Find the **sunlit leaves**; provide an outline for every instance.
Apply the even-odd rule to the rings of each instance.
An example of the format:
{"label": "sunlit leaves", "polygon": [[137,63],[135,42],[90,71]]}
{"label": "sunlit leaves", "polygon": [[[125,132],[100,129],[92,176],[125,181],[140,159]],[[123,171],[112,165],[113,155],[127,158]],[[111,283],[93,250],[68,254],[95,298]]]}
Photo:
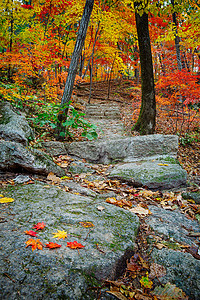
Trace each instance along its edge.
{"label": "sunlit leaves", "polygon": [[36,239],[30,239],[26,242],[24,243],[26,243],[26,247],[30,246],[32,247],[32,251],[33,251],[37,249],[41,250],[43,249],[43,245],[40,241],[39,239],[34,240]]}
{"label": "sunlit leaves", "polygon": [[31,236],[36,237],[37,237],[37,233],[31,230],[27,231],[27,229],[24,233]]}
{"label": "sunlit leaves", "polygon": [[39,223],[41,222],[38,223],[32,227],[36,230],[43,230],[45,228],[46,224],[43,222]]}
{"label": "sunlit leaves", "polygon": [[59,248],[62,246],[56,243],[50,242],[47,244],[46,243],[46,247],[52,249]]}
{"label": "sunlit leaves", "polygon": [[79,243],[76,241],[73,242],[67,242],[67,246],[65,247],[68,247],[72,249],[80,249],[86,247],[84,246],[80,243]]}
{"label": "sunlit leaves", "polygon": [[[3,195],[0,195],[0,203],[10,203],[14,201],[14,199],[12,198],[7,197],[3,197]],[[2,197],[1,198],[1,196],[2,196]]]}
{"label": "sunlit leaves", "polygon": [[53,238],[62,239],[64,240],[67,236],[67,232],[65,231],[57,230],[57,232],[56,233],[52,233],[54,234]]}

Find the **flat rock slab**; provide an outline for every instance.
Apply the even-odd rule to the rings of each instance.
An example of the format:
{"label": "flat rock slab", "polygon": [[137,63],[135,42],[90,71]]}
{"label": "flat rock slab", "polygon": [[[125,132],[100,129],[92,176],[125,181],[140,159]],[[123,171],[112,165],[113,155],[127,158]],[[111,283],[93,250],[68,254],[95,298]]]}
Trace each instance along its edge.
{"label": "flat rock slab", "polygon": [[155,189],[160,190],[177,188],[186,185],[187,176],[187,172],[178,164],[174,162],[173,158],[169,158],[169,160],[141,161],[133,163],[128,163],[120,165],[115,166],[111,171],[108,178],[117,179],[130,183],[134,186],[137,187],[141,186],[145,186],[150,189]]}
{"label": "flat rock slab", "polygon": [[30,149],[26,147],[19,143],[8,141],[0,140],[0,169],[5,170],[24,170],[28,171],[32,173],[42,174],[46,175],[51,172],[59,176],[65,176],[65,171],[53,162],[53,160],[47,155],[42,152],[35,149]]}
{"label": "flat rock slab", "polygon": [[[74,300],[95,299],[97,294],[90,287],[101,285],[101,281],[105,279],[113,279],[122,272],[128,258],[132,257],[135,238],[139,225],[138,217],[130,212],[106,203],[102,204],[101,200],[67,193],[55,187],[49,187],[40,183],[29,185],[19,185],[15,187],[11,187],[7,191],[1,191],[5,196],[15,198],[14,202],[7,204],[1,204],[1,232],[0,239],[1,243],[0,276],[0,289],[1,299],[70,299]],[[56,249],[31,250],[31,247],[25,248],[25,242],[31,237],[24,234],[24,230],[31,230],[33,225],[43,221],[46,225],[45,229],[37,231],[38,237],[44,245],[50,241],[59,243],[63,247]],[[64,240],[53,239],[53,233],[58,230],[67,231],[68,237]],[[79,250],[67,248],[67,243],[75,240],[86,247]],[[79,222],[92,222],[95,227],[85,228]]]}
{"label": "flat rock slab", "polygon": [[15,113],[12,108],[10,104],[10,103],[9,103],[4,102],[0,103],[0,137],[6,140],[19,142],[25,145],[27,145],[29,138],[33,139],[34,137],[34,133],[30,126],[29,126],[27,121],[25,117],[22,115]]}
{"label": "flat rock slab", "polygon": [[103,141],[99,140],[92,142],[78,142],[66,143],[65,146],[66,150],[69,155],[73,155],[77,157],[85,159],[90,162],[95,163],[99,163],[106,164],[119,161],[131,162],[147,158],[157,158],[163,156],[168,156],[176,157],[178,149],[178,137],[174,135],[163,135],[158,134],[154,135],[151,135],[132,137],[113,139]]}

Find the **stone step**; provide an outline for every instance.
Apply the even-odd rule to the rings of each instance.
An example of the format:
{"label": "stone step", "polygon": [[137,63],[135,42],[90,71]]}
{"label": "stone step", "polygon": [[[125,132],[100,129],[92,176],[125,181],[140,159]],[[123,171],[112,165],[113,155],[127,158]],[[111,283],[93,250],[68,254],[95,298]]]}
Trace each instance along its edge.
{"label": "stone step", "polygon": [[86,118],[91,118],[96,119],[100,118],[111,119],[121,119],[120,111],[118,106],[115,105],[111,106],[106,105],[102,104],[100,105],[92,104],[91,104],[86,106],[85,115],[86,113]]}

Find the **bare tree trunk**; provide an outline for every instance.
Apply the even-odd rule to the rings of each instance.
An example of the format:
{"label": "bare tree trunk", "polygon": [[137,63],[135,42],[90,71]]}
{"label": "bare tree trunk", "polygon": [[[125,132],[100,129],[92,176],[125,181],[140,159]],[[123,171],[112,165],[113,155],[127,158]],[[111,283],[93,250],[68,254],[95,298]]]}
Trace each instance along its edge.
{"label": "bare tree trunk", "polygon": [[[136,23],[138,39],[140,56],[141,75],[142,91],[142,100],[139,117],[133,129],[137,131],[141,134],[153,134],[155,129],[156,117],[156,105],[155,96],[154,81],[153,68],[151,48],[149,32],[148,23],[148,15],[144,11],[141,17],[137,10],[135,14],[136,18]],[[136,2],[136,9],[140,2]]]}
{"label": "bare tree trunk", "polygon": [[[180,38],[179,38],[177,29],[178,25],[176,16],[176,12],[173,12],[172,17],[173,22],[175,26],[175,43],[176,53],[178,68],[179,71],[181,71],[183,67],[182,66],[181,58],[180,47]],[[174,1],[175,0],[171,0],[171,3],[174,9],[175,4]]]}
{"label": "bare tree trunk", "polygon": [[68,113],[69,105],[72,94],[75,79],[79,61],[82,50],[84,43],[90,18],[92,11],[94,3],[94,0],[86,0],[86,2],[83,13],[79,28],[75,46],[74,49],[71,59],[70,65],[68,70],[68,74],[62,99],[61,102],[61,107],[65,106],[63,110],[59,113],[58,117],[57,130],[57,137],[58,139],[62,139],[61,134],[61,132],[65,132],[65,128],[66,127],[61,124],[66,121]]}
{"label": "bare tree trunk", "polygon": [[90,104],[91,97],[92,85],[93,72],[94,60],[94,52],[97,39],[98,35],[99,28],[100,24],[100,22],[99,20],[95,35],[95,39],[94,40],[92,52],[91,57],[92,62],[90,66],[90,91],[88,103]]}

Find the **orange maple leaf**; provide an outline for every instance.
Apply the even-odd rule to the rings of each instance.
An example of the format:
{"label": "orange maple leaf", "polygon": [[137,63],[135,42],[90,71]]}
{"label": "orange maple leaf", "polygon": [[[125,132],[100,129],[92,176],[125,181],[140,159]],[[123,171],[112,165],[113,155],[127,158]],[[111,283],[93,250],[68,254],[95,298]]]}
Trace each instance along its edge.
{"label": "orange maple leaf", "polygon": [[47,225],[43,222],[39,223],[38,223],[32,227],[36,230],[40,230],[45,229],[43,228]]}
{"label": "orange maple leaf", "polygon": [[84,246],[80,243],[79,243],[76,241],[72,242],[67,242],[67,246],[65,247],[71,247],[69,248],[73,249],[81,248],[86,247]]}
{"label": "orange maple leaf", "polygon": [[31,230],[27,231],[28,230],[24,231],[25,234],[35,237],[37,237],[37,233],[34,231]]}
{"label": "orange maple leaf", "polygon": [[40,241],[39,239],[35,239],[37,240],[30,238],[32,239],[30,239],[26,242],[25,243],[27,244],[25,248],[29,246],[32,246],[32,251],[36,250],[37,249],[41,250],[43,249],[43,245]]}
{"label": "orange maple leaf", "polygon": [[61,247],[62,246],[56,243],[50,242],[47,244],[46,243],[46,247],[52,249]]}

